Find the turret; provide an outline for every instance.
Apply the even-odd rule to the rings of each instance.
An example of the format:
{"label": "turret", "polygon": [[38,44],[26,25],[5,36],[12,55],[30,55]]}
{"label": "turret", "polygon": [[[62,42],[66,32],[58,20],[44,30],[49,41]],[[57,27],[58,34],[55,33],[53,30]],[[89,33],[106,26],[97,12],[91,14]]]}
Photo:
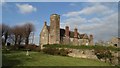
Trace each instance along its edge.
{"label": "turret", "polygon": [[52,14],[50,17],[50,31],[49,40],[50,44],[59,44],[60,42],[60,15],[56,14]]}
{"label": "turret", "polygon": [[45,27],[47,24],[46,20],[44,23]]}

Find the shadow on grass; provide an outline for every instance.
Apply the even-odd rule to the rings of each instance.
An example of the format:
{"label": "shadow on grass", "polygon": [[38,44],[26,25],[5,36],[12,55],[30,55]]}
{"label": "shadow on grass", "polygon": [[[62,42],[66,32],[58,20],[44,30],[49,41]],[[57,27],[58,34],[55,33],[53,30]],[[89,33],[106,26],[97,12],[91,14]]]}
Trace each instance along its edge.
{"label": "shadow on grass", "polygon": [[16,66],[21,63],[21,61],[16,59],[11,59],[11,58],[4,55],[2,55],[2,68],[9,68],[7,67],[12,68],[15,66]]}

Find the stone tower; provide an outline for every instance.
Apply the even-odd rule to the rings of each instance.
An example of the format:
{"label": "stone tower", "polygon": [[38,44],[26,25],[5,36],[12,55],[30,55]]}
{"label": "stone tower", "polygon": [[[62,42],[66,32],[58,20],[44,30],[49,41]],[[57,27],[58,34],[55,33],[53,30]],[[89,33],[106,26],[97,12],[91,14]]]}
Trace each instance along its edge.
{"label": "stone tower", "polygon": [[49,40],[49,44],[59,44],[60,42],[60,15],[54,14],[53,13],[50,17],[50,29]]}

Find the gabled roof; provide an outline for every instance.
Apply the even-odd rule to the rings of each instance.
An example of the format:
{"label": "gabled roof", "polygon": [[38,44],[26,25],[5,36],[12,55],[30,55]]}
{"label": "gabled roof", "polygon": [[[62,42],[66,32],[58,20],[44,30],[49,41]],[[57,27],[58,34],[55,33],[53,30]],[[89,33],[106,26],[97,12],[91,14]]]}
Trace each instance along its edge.
{"label": "gabled roof", "polygon": [[79,34],[79,38],[82,39],[88,39],[88,35],[86,34]]}

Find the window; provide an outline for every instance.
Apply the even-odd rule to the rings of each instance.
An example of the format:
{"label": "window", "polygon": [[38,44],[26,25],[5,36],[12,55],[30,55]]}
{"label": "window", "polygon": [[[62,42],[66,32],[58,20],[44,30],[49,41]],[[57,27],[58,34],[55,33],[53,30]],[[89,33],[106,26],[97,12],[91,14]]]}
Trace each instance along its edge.
{"label": "window", "polygon": [[113,45],[117,47],[117,44],[115,44]]}

